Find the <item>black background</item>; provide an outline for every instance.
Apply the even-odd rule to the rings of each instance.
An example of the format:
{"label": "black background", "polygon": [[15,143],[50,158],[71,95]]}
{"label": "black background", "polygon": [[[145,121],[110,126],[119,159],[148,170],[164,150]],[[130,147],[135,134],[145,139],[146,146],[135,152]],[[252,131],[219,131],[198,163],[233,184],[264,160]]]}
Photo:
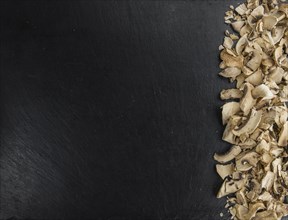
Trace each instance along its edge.
{"label": "black background", "polygon": [[[218,77],[218,47],[222,42],[226,26],[223,19],[224,13],[232,2],[235,6],[238,1],[225,0],[167,1],[99,1],[95,0],[71,1],[65,0],[53,1],[15,1],[1,0],[1,49],[1,170],[0,219],[13,217],[35,219],[91,219],[108,220],[145,219],[150,220],[227,219],[227,212],[224,208],[225,199],[219,200],[214,197],[222,181],[215,172],[213,157],[214,151],[223,152],[230,146],[220,140],[224,128],[221,124],[219,92],[224,88],[233,87],[227,81]],[[220,218],[221,211],[226,217]]]}

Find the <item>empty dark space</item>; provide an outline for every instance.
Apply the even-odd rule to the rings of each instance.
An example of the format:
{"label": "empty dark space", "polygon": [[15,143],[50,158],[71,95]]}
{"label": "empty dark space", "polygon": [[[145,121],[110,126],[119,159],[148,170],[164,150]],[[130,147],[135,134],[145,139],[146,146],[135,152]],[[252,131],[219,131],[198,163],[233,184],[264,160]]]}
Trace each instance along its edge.
{"label": "empty dark space", "polygon": [[219,200],[214,197],[222,181],[215,172],[213,152],[224,152],[229,146],[220,140],[224,128],[221,124],[219,92],[224,88],[232,87],[227,80],[218,77],[219,68],[218,47],[222,42],[224,30],[228,28],[223,21],[224,13],[232,2],[228,0],[151,1],[147,0],[135,1],[62,0],[58,1],[29,0],[23,1],[2,0],[0,4],[1,40],[0,56],[1,96],[1,142],[0,169],[1,173],[0,218],[35,219],[162,220],[215,220],[222,219],[219,214],[223,212],[226,220],[225,199]]}

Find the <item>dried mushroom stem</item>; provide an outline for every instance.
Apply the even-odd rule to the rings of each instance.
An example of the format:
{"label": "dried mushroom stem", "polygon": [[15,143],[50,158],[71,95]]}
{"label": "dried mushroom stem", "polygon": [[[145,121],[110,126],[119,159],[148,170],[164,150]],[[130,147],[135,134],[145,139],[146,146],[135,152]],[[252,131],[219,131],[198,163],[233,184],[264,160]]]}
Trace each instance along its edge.
{"label": "dried mushroom stem", "polygon": [[224,89],[220,94],[220,98],[227,101],[222,108],[222,123],[226,126],[222,139],[232,145],[231,149],[224,155],[215,154],[213,158],[221,164],[216,164],[216,170],[222,179],[223,183],[217,195],[218,199],[228,195],[229,210],[234,220],[277,220],[288,215],[288,205],[284,200],[288,193],[288,123],[287,119],[288,113],[287,105],[288,99],[288,4],[280,3],[275,0],[248,0],[235,8],[231,6],[225,17],[225,23],[230,24],[235,33],[226,32],[223,43],[219,48],[221,61],[219,66],[222,70],[219,75],[228,79],[232,82],[236,81],[236,88]]}

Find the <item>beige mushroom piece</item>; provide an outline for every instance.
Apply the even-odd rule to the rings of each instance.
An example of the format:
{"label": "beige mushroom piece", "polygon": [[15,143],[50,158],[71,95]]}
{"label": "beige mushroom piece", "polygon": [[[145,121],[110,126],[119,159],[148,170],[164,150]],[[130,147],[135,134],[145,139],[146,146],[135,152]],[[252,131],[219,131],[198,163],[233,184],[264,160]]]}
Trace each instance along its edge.
{"label": "beige mushroom piece", "polygon": [[240,107],[241,109],[244,113],[244,115],[248,115],[253,106],[255,105],[256,101],[252,96],[252,91],[254,88],[254,86],[249,83],[245,83],[244,86],[243,92],[244,92],[243,96],[240,101]]}
{"label": "beige mushroom piece", "polygon": [[224,180],[227,176],[231,175],[234,171],[234,165],[235,164],[231,163],[226,165],[218,164],[217,163],[216,168],[217,172],[222,179]]}
{"label": "beige mushroom piece", "polygon": [[241,55],[242,53],[242,52],[248,43],[247,34],[246,34],[240,38],[235,47],[235,49],[238,55]]}
{"label": "beige mushroom piece", "polygon": [[237,124],[241,118],[240,116],[236,116],[234,117],[232,116],[229,120],[227,124],[223,133],[222,139],[227,142],[232,144],[236,144],[236,137],[232,132],[232,131]]}
{"label": "beige mushroom piece", "polygon": [[261,65],[262,59],[262,53],[260,51],[256,50],[255,50],[252,52],[253,56],[252,54],[252,59],[247,62],[246,66],[250,68],[251,70],[256,71],[259,67]]}
{"label": "beige mushroom piece", "polygon": [[274,180],[275,176],[276,175],[272,172],[270,171],[269,170],[263,178],[261,182],[261,187],[266,189],[266,191],[269,191],[273,185]]}
{"label": "beige mushroom piece", "polygon": [[247,171],[251,169],[253,168],[251,167],[256,167],[257,164],[259,160],[260,156],[258,153],[252,151],[246,154],[240,158],[236,159],[236,170],[239,171]]}
{"label": "beige mushroom piece", "polygon": [[229,37],[225,37],[224,39],[223,46],[226,48],[231,49],[233,45],[233,40]]}
{"label": "beige mushroom piece", "polygon": [[243,96],[243,92],[238,89],[225,89],[227,90],[222,90],[220,94],[220,98],[223,100],[232,99],[238,99],[242,97]]}
{"label": "beige mushroom piece", "polygon": [[274,98],[274,95],[269,88],[269,87],[264,84],[262,84],[258,86],[252,90],[252,96],[254,99],[261,98],[263,99],[261,100],[265,100]]}
{"label": "beige mushroom piece", "polygon": [[257,86],[261,84],[263,81],[263,74],[261,70],[259,69],[245,79],[245,81],[253,85],[253,86]]}
{"label": "beige mushroom piece", "polygon": [[278,22],[277,17],[270,15],[266,16],[265,15],[262,19],[263,23],[263,28],[269,30],[271,30],[277,23]]}
{"label": "beige mushroom piece", "polygon": [[239,68],[233,67],[229,67],[231,68],[226,68],[226,69],[219,73],[219,75],[227,78],[231,78],[235,79],[237,76],[241,74],[241,70]]}
{"label": "beige mushroom piece", "polygon": [[243,134],[249,134],[253,133],[258,126],[261,120],[262,116],[262,110],[258,110],[252,109],[248,120],[247,121],[242,127],[235,129],[232,131],[234,135],[239,136]]}
{"label": "beige mushroom piece", "polygon": [[278,143],[279,146],[283,147],[287,146],[288,136],[288,121],[286,121],[286,122],[283,126],[280,132]]}
{"label": "beige mushroom piece", "polygon": [[220,56],[220,57],[226,65],[228,67],[233,67],[242,68],[244,59],[242,55],[236,56],[236,57],[232,55],[227,52],[227,49],[225,49],[221,51]]}
{"label": "beige mushroom piece", "polygon": [[225,163],[230,161],[234,159],[237,155],[241,153],[241,147],[236,145],[234,145],[228,152],[222,155],[220,155],[216,153],[214,155],[214,159],[219,162],[221,163]]}
{"label": "beige mushroom piece", "polygon": [[229,102],[225,104],[224,104],[222,108],[222,121],[223,125],[227,124],[228,121],[231,116],[236,114],[236,113],[240,111],[240,106],[238,102]]}
{"label": "beige mushroom piece", "polygon": [[277,84],[281,83],[283,77],[284,77],[285,72],[281,67],[277,67],[273,70],[272,70],[268,77],[269,77],[270,82],[271,81],[273,81]]}
{"label": "beige mushroom piece", "polygon": [[256,215],[257,211],[265,209],[265,205],[261,202],[260,202],[253,204],[249,205],[249,212],[246,214],[245,214],[243,219],[247,220],[251,220]]}
{"label": "beige mushroom piece", "polygon": [[244,179],[236,180],[231,180],[225,179],[217,195],[217,198],[219,198],[223,197],[232,193],[234,193],[238,191],[244,187],[247,180],[247,178],[242,178]]}
{"label": "beige mushroom piece", "polygon": [[238,34],[243,26],[244,26],[245,22],[241,20],[242,21],[237,21],[232,23],[231,25],[236,32],[237,30]]}

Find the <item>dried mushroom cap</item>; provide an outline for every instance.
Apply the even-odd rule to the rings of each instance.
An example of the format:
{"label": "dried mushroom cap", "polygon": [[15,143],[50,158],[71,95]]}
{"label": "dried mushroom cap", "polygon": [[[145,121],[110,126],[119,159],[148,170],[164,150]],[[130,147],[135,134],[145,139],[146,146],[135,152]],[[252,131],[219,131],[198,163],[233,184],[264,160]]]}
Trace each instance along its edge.
{"label": "dried mushroom cap", "polygon": [[221,163],[231,162],[226,165],[216,164],[217,171],[224,181],[218,193],[218,198],[228,195],[229,210],[234,220],[266,220],[280,219],[284,216],[288,216],[288,204],[284,204],[284,199],[288,194],[288,151],[287,147],[288,137],[288,111],[287,107],[288,97],[288,4],[278,4],[277,0],[249,0],[226,13],[225,22],[231,24],[232,28],[238,33],[239,37],[226,31],[226,35],[220,55],[222,62],[219,66],[223,69],[220,75],[230,79],[231,82],[236,81],[236,88],[221,91],[220,96],[221,100],[238,99],[240,102],[230,101],[222,106],[222,122],[226,125],[222,139],[233,145],[229,152],[223,155],[214,155],[215,160]]}
{"label": "dried mushroom cap", "polygon": [[228,152],[222,155],[220,155],[216,153],[214,155],[214,159],[219,162],[221,163],[225,163],[230,161],[234,159],[237,155],[241,153],[241,147],[236,145],[234,145]]}

